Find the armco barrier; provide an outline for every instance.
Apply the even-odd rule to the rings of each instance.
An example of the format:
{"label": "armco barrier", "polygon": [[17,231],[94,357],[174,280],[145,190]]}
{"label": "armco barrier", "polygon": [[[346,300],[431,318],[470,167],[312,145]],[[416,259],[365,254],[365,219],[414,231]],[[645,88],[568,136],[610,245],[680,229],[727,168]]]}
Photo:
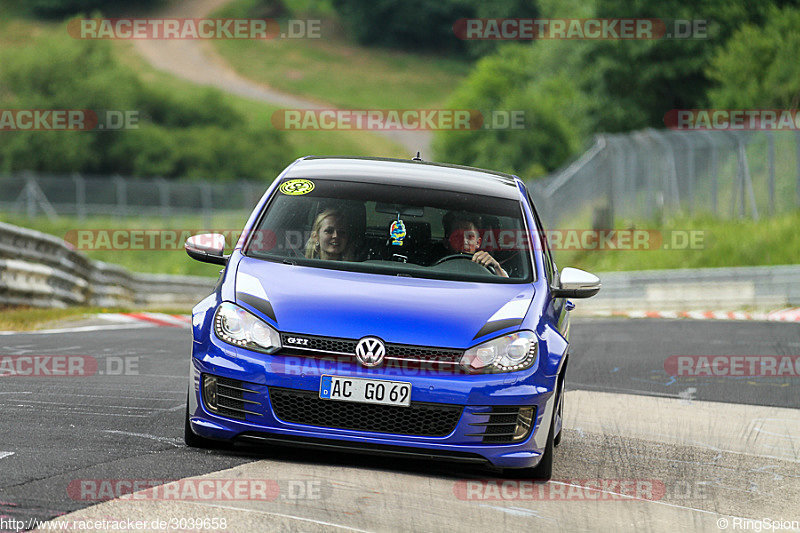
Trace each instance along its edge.
{"label": "armco barrier", "polygon": [[22,305],[40,307],[65,307],[71,305],[111,307],[142,306],[191,306],[210,293],[215,282],[214,278],[133,273],[119,266],[92,260],[81,254],[70,249],[62,240],[50,235],[0,222],[0,305]]}
{"label": "armco barrier", "polygon": [[[70,305],[115,306],[192,305],[210,293],[214,284],[213,278],[132,273],[121,267],[92,260],[72,250],[57,237],[0,222],[0,305],[28,305],[42,307],[62,307]],[[599,273],[603,288],[597,296],[578,303],[578,312],[649,310],[701,310],[750,308],[756,310],[767,310],[800,305],[800,265],[664,270]]]}
{"label": "armco barrier", "polygon": [[800,265],[663,270],[599,273],[603,287],[598,295],[588,300],[576,302],[580,314],[602,311],[693,310],[728,310],[746,308],[765,311],[788,307],[800,306]]}

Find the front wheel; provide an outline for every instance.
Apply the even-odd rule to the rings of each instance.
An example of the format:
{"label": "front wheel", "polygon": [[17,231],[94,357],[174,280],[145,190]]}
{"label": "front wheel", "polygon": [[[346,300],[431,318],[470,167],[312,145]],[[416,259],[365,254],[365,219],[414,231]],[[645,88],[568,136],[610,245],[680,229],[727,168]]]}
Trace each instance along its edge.
{"label": "front wheel", "polygon": [[559,446],[562,438],[563,432],[564,420],[563,416],[564,402],[564,395],[563,386],[559,386],[559,395],[557,413],[556,415],[559,422],[560,422],[560,426],[558,434],[554,437],[554,445],[555,447]]}

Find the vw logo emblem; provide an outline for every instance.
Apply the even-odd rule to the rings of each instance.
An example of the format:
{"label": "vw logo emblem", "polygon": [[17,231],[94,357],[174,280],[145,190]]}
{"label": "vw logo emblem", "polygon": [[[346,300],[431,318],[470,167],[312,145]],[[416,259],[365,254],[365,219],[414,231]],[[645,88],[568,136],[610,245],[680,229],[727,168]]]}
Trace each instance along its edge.
{"label": "vw logo emblem", "polygon": [[385,347],[383,342],[379,339],[375,337],[363,337],[357,344],[355,350],[355,354],[358,361],[365,367],[374,367],[379,365],[382,363],[385,356]]}

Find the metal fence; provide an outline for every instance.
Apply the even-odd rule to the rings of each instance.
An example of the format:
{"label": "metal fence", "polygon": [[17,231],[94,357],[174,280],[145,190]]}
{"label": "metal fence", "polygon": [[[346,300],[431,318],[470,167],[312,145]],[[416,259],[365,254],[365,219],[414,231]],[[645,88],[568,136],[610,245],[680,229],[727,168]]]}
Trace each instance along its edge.
{"label": "metal fence", "polygon": [[[609,228],[620,219],[663,221],[665,217],[682,214],[690,215],[706,213],[725,218],[744,217],[757,218],[800,208],[800,132],[743,132],[663,131],[647,129],[628,133],[597,135],[591,147],[573,162],[549,176],[531,182],[531,190],[549,229],[563,226]],[[212,216],[224,213],[249,213],[268,186],[264,183],[246,182],[170,181],[162,179],[134,179],[117,176],[43,175],[28,172],[0,178],[0,210],[35,216],[43,214],[53,218],[63,214],[81,219],[94,215],[112,215],[118,217],[160,217],[166,222],[177,215],[202,216],[206,225],[210,225]]]}
{"label": "metal fence", "polygon": [[755,219],[800,208],[800,132],[750,132],[662,131],[647,129],[624,134],[595,136],[593,145],[579,158],[546,178],[532,182],[532,191],[550,228],[573,224],[608,228],[618,219],[663,221],[666,216],[708,214],[723,218],[748,217]]}
{"label": "metal fence", "polygon": [[18,174],[0,177],[0,210],[22,214],[31,217],[46,215],[52,219],[61,216],[74,216],[83,221],[87,216],[102,215],[120,217],[141,217],[169,219],[178,216],[201,216],[208,225],[213,215],[225,212],[250,212],[267,188],[267,184],[243,181],[233,182],[183,181],[159,179],[135,179],[116,176],[44,175],[26,172]]}

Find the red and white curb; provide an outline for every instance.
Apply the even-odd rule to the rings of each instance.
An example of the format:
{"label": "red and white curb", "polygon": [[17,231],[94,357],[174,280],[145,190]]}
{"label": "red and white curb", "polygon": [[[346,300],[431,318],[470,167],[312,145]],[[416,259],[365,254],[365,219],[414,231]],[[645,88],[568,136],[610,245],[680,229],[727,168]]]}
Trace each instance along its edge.
{"label": "red and white curb", "polygon": [[147,323],[156,326],[168,327],[191,328],[191,317],[187,315],[142,312],[140,313],[107,313],[98,315],[99,318],[116,323]]}
{"label": "red and white curb", "polygon": [[592,313],[592,316],[636,318],[655,318],[674,319],[685,318],[699,320],[735,320],[758,321],[800,322],[800,308],[790,308],[769,312],[721,311],[609,311]]}

